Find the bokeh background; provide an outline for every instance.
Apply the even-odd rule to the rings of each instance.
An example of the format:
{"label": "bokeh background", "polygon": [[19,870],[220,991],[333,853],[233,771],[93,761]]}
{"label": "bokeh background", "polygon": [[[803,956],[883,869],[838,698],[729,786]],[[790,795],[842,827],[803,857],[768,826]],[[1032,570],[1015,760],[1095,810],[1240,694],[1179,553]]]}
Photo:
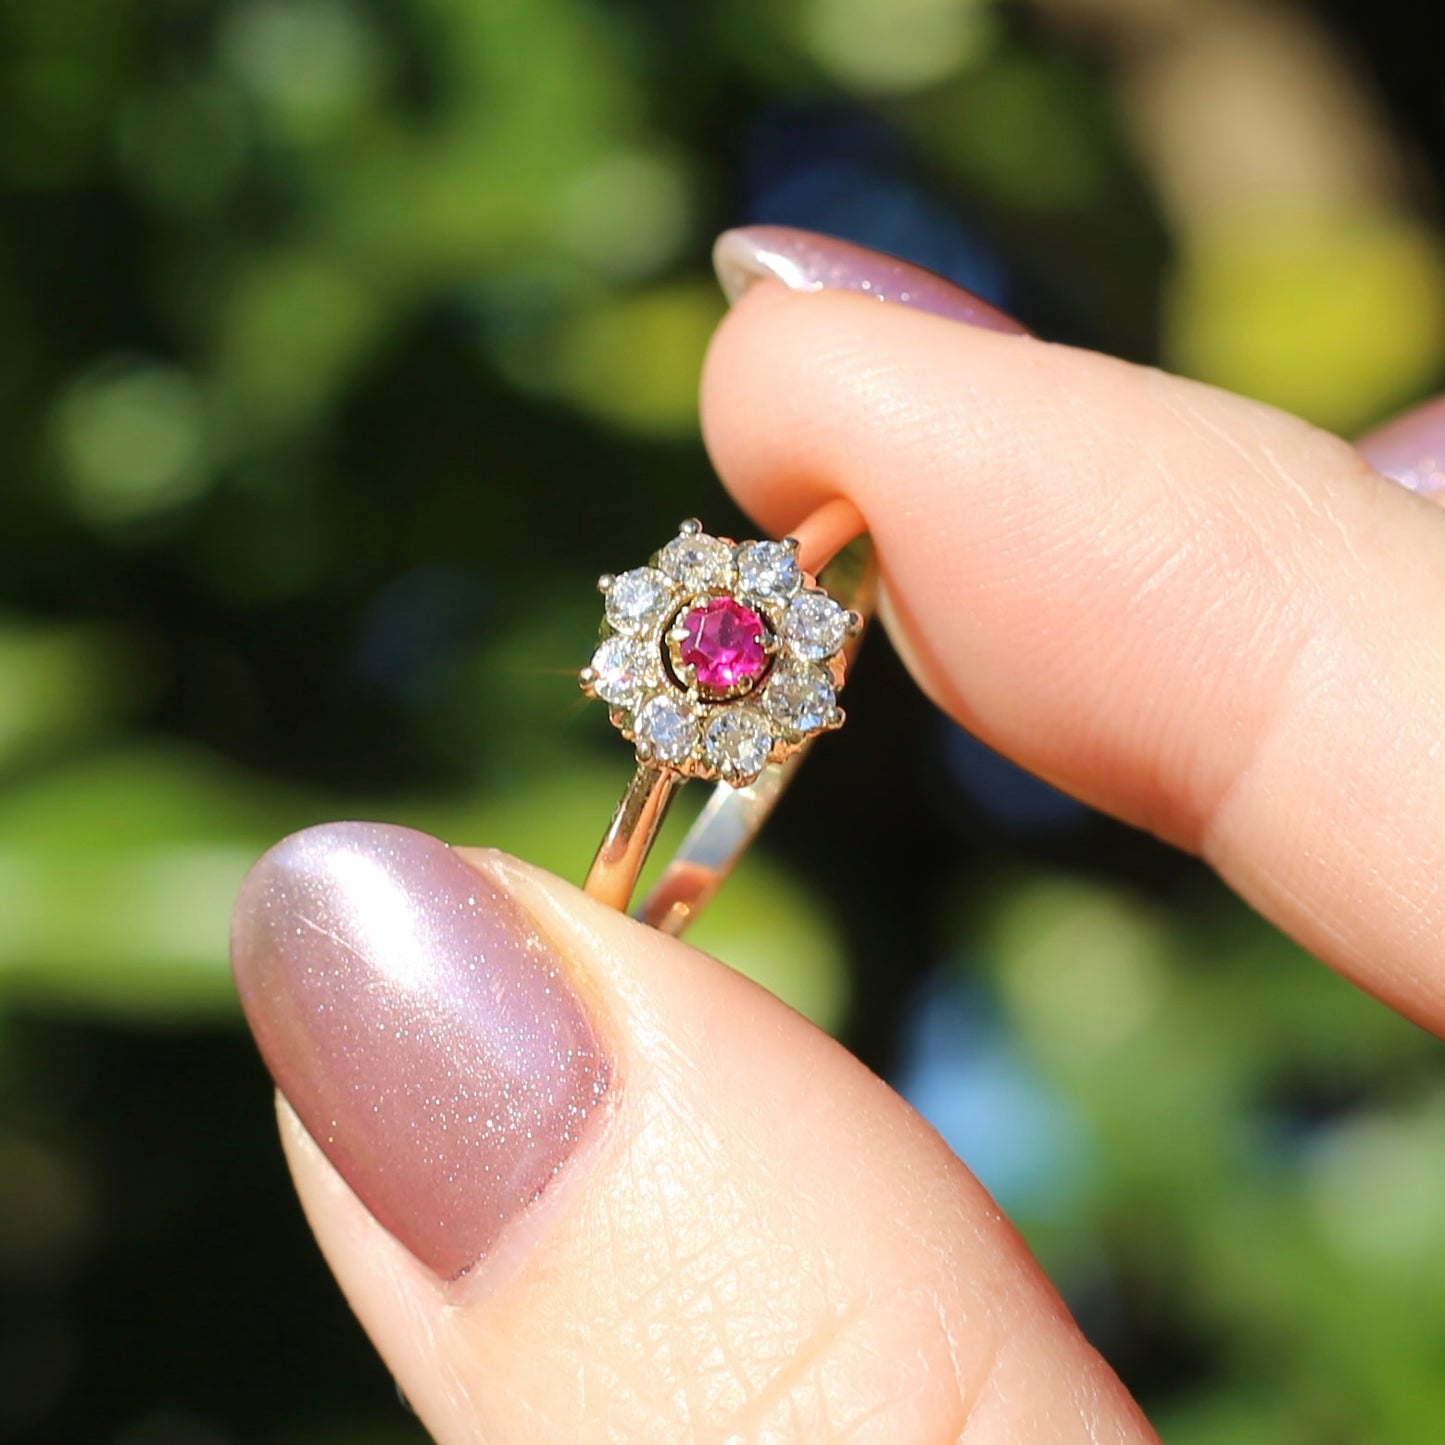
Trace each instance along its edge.
{"label": "bokeh background", "polygon": [[[1046,334],[1161,364],[1277,402],[1349,434],[1440,386],[1445,369],[1442,84],[1430,6],[1245,0],[0,0],[0,1436],[67,1445],[395,1445],[422,1440],[311,1247],[275,1148],[267,1079],[240,1024],[224,957],[229,902],[249,860],[285,831],[340,815],[385,818],[508,848],[578,879],[629,770],[627,751],[575,690],[597,621],[596,573],[636,562],[692,513],[722,532],[743,526],[710,473],[696,430],[696,374],[722,303],[706,266],[712,234],[744,220],[806,225],[902,253],[982,291]],[[1090,1333],[1177,1445],[1425,1441],[1445,1436],[1445,1074],[1440,1046],[1307,961],[1190,862],[1061,798],[982,749],[921,702],[878,636],[849,687],[850,729],[827,743],[697,937],[844,1038],[924,1108],[1022,1226]]]}

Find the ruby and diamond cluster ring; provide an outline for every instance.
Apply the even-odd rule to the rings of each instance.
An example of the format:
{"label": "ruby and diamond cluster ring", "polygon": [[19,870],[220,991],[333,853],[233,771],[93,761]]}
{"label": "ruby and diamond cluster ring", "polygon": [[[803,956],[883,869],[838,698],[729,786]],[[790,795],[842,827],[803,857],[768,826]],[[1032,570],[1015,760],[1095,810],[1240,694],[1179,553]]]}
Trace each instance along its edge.
{"label": "ruby and diamond cluster ring", "polygon": [[817,734],[843,723],[836,698],[845,676],[844,647],[862,628],[862,616],[839,603],[800,565],[796,540],[735,542],[706,534],[697,521],[687,521],[648,565],[598,579],[606,603],[603,637],[581,679],[585,692],[609,704],[612,721],[635,746],[639,762],[664,765],[685,777],[721,780],[739,787],[754,782],[767,764],[784,761]]}
{"label": "ruby and diamond cluster ring", "polygon": [[[611,721],[636,748],[637,768],[587,876],[586,891],[612,906],[625,909],[675,791],[687,779],[715,780],[719,787],[635,916],[667,933],[680,933],[716,891],[777,802],[812,739],[844,722],[837,699],[871,599],[874,572],[867,538],[825,547],[815,540],[743,541],[709,535],[691,519],[644,566],[598,579],[606,610],[599,644],[580,678],[583,689],[609,706]],[[826,579],[842,578],[841,598],[804,566],[810,546],[831,556]],[[835,532],[824,509],[812,519],[812,534]],[[844,531],[857,519],[847,510]]]}

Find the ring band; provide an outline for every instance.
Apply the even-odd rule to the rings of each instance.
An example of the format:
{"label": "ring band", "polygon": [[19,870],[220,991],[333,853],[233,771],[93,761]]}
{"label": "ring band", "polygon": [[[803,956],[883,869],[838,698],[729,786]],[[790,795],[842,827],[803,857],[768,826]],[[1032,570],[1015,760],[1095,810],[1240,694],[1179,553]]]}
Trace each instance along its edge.
{"label": "ring band", "polygon": [[634,917],[671,936],[681,935],[719,888],[776,805],[817,736],[843,723],[835,702],[873,606],[877,584],[872,545],[852,504],[841,500],[824,507],[782,543],[734,542],[709,536],[689,521],[648,567],[598,581],[609,603],[602,645],[581,679],[585,691],[612,704],[612,722],[637,744],[638,765],[586,877],[585,892],[610,906],[625,911],[679,785],[693,777],[718,778],[716,789]]}

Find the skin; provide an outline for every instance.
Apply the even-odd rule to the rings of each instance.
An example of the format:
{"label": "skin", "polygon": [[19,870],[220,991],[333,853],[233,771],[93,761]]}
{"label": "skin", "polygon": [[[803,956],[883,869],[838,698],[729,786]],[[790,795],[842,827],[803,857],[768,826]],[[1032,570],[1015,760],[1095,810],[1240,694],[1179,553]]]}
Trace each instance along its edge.
{"label": "skin", "polygon": [[[1110,359],[839,293],[795,294],[767,281],[742,296],[712,346],[702,397],[707,440],[725,485],[765,530],[780,536],[841,496],[863,515],[880,548],[889,629],[928,694],[987,742],[1074,793],[1209,860],[1247,900],[1361,987],[1438,1033],[1444,1025],[1445,791],[1433,786],[1445,685],[1445,514],[1376,474],[1348,444],[1259,404]],[[986,1193],[908,1106],[836,1044],[728,969],[515,860],[462,850],[515,900],[567,965],[615,1062],[610,1115],[548,1191],[471,1274],[447,1284],[384,1232],[282,1103],[282,1137],[302,1201],[332,1268],[392,1370],[438,1442],[650,1441],[1134,1442],[1156,1437]]]}

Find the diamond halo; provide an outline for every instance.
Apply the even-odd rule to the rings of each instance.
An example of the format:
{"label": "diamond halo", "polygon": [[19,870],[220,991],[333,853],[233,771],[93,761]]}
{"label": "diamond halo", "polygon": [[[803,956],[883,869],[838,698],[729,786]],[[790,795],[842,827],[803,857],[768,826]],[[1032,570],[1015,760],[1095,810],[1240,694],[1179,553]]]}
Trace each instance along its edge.
{"label": "diamond halo", "polygon": [[835,699],[845,679],[847,642],[861,631],[862,617],[838,604],[798,562],[796,540],[738,542],[708,534],[691,519],[642,567],[598,579],[606,605],[599,646],[579,678],[586,694],[609,704],[611,721],[635,746],[639,762],[659,765],[687,777],[722,780],[741,788],[755,781],[765,766],[786,760],[819,733],[841,726],[844,716]]}

